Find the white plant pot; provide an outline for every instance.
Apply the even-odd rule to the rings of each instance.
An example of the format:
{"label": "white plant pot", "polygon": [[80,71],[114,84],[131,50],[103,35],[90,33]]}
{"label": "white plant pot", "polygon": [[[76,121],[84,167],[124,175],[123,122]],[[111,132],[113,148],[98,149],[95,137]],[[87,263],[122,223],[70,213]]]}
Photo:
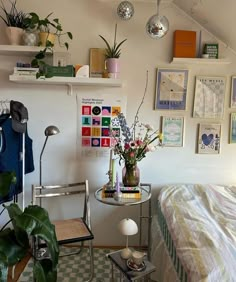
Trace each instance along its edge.
{"label": "white plant pot", "polygon": [[22,38],[24,31],[23,29],[17,27],[13,27],[7,26],[6,29],[6,34],[8,38],[10,44],[13,45],[21,45],[22,43]]}
{"label": "white plant pot", "polygon": [[23,44],[27,46],[37,46],[38,42],[38,34],[36,32],[30,31],[25,31],[23,35]]}

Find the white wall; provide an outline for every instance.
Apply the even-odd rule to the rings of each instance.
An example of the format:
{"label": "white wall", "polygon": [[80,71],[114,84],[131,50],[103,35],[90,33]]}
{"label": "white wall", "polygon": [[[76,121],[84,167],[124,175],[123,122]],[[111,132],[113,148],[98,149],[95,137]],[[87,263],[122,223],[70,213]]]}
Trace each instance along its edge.
{"label": "white wall", "polygon": [[[172,46],[173,30],[178,29],[199,30],[200,27],[170,4],[163,4],[160,11],[169,19],[170,25],[169,33],[162,40],[154,40],[148,37],[145,31],[145,25],[149,17],[154,14],[156,10],[155,3],[135,2],[135,16],[129,21],[121,21],[116,14],[116,9],[120,1],[77,0],[64,1],[60,0],[42,1],[19,0],[19,6],[26,12],[34,11],[43,16],[52,11],[60,18],[65,30],[73,32],[74,38],[70,46],[72,63],[89,64],[89,48],[94,47],[104,48],[104,44],[98,35],[101,34],[109,40],[113,40],[115,22],[118,22],[118,40],[127,39],[122,49],[121,62],[122,66],[121,77],[125,82],[124,88],[113,88],[75,87],[73,96],[68,96],[66,86],[40,86],[20,85],[8,82],[8,77],[19,57],[5,57],[0,55],[0,98],[18,100],[25,104],[29,112],[28,130],[33,142],[35,166],[35,172],[26,175],[26,204],[30,203],[31,191],[31,183],[38,183],[39,175],[39,168],[38,164],[39,156],[44,140],[44,129],[51,124],[57,125],[62,133],[49,139],[45,152],[43,162],[43,177],[44,183],[55,182],[64,182],[88,178],[90,184],[92,208],[92,214],[96,245],[120,245],[124,243],[124,239],[117,230],[117,224],[123,217],[130,217],[137,220],[138,207],[113,207],[102,204],[95,200],[92,194],[107,181],[108,158],[78,158],[76,135],[77,126],[76,95],[108,93],[127,96],[127,117],[128,123],[132,123],[134,116],[142,98],[145,86],[146,71],[149,70],[149,82],[145,101],[140,112],[140,120],[159,128],[160,116],[165,115],[183,115],[185,119],[184,147],[178,148],[160,148],[155,152],[148,155],[139,165],[141,172],[141,182],[151,182],[154,193],[164,184],[171,183],[233,183],[236,179],[233,160],[236,156],[235,145],[228,144],[229,126],[229,113],[233,111],[229,109],[230,89],[230,77],[234,74],[235,58],[225,47],[220,45],[220,55],[232,61],[231,65],[182,65],[174,66],[169,64],[172,54]],[[222,126],[222,140],[221,153],[217,155],[201,155],[195,153],[197,133],[197,126],[202,120],[192,118],[192,108],[193,104],[195,75],[227,76],[227,83],[224,118],[221,122]],[[189,68],[189,76],[186,111],[180,112],[154,111],[155,83],[156,71],[157,67],[180,68]],[[2,22],[0,28],[0,44],[7,44]],[[213,40],[207,33],[203,31],[203,40],[209,41]],[[139,236],[135,236],[134,244]]]}

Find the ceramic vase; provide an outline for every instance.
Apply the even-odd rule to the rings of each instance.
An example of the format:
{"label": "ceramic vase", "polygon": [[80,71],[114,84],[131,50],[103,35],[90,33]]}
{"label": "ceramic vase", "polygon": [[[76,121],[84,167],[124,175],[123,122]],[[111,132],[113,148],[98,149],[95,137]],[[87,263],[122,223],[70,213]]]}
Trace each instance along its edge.
{"label": "ceramic vase", "polygon": [[139,185],[140,181],[140,171],[137,165],[138,164],[131,165],[126,163],[122,170],[122,181],[124,186],[127,187],[134,187]]}
{"label": "ceramic vase", "polygon": [[55,34],[51,33],[44,32],[40,32],[39,35],[39,42],[40,46],[44,46],[44,47],[46,46],[46,42],[49,41],[54,45],[55,41]]}
{"label": "ceramic vase", "polygon": [[108,72],[108,76],[111,78],[118,78],[120,71],[120,60],[117,58],[108,58],[106,61],[106,67]]}
{"label": "ceramic vase", "polygon": [[22,38],[24,31],[23,29],[16,27],[7,26],[6,29],[6,34],[8,38],[10,44],[13,45],[21,45],[22,41]]}
{"label": "ceramic vase", "polygon": [[23,35],[23,44],[27,46],[37,46],[38,42],[38,34],[36,32],[30,31],[25,31]]}

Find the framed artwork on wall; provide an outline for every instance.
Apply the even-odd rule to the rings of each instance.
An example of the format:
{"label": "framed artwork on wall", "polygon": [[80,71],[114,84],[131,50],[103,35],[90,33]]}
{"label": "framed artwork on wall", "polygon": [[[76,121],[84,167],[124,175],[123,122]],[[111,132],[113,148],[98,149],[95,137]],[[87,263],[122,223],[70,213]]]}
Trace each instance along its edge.
{"label": "framed artwork on wall", "polygon": [[196,76],[195,91],[194,106],[193,113],[193,117],[198,118],[223,118],[224,102],[225,97],[225,93],[226,77],[216,77]]}
{"label": "framed artwork on wall", "polygon": [[105,55],[106,49],[104,48],[90,48],[90,77],[103,77],[103,75],[105,68]]}
{"label": "framed artwork on wall", "polygon": [[232,108],[236,108],[236,76],[232,76],[231,83],[231,100],[230,107]]}
{"label": "framed artwork on wall", "polygon": [[184,69],[163,69],[161,68],[157,70],[156,90],[155,105],[154,109],[171,110],[185,110],[186,108],[187,83],[188,81],[188,70]]}
{"label": "framed artwork on wall", "polygon": [[236,112],[232,113],[231,112],[230,125],[230,129],[229,134],[230,134],[229,138],[229,142],[230,144],[235,143],[236,143]]}
{"label": "framed artwork on wall", "polygon": [[220,153],[220,149],[221,129],[221,124],[215,124],[211,123],[213,124],[201,124],[199,125],[198,144],[198,153],[201,154],[218,154]]}
{"label": "framed artwork on wall", "polygon": [[182,147],[183,145],[183,141],[184,121],[184,117],[173,117],[163,116],[162,119],[162,132],[163,136],[162,141],[163,145],[169,147]]}

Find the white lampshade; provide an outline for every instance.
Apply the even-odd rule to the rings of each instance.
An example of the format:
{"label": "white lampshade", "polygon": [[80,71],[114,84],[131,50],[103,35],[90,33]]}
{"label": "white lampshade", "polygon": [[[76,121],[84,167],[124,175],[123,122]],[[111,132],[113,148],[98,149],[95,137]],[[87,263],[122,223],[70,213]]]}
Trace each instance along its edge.
{"label": "white lampshade", "polygon": [[118,225],[118,228],[121,233],[121,234],[129,236],[129,235],[133,235],[137,234],[138,230],[138,227],[135,221],[129,218],[124,218],[126,219],[121,220]]}

